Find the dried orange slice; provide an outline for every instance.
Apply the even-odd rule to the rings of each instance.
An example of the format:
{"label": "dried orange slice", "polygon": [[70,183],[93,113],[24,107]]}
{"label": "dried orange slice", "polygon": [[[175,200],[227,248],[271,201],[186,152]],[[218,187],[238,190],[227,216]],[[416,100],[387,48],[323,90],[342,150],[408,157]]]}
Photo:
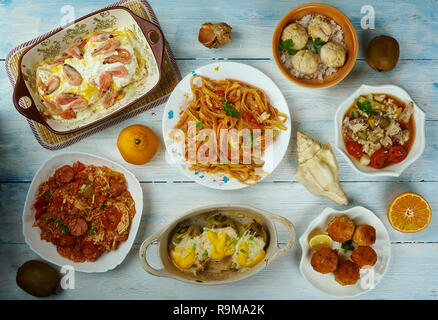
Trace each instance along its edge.
{"label": "dried orange slice", "polygon": [[427,201],[423,197],[418,194],[410,192],[406,192],[399,195],[392,201],[388,209],[388,219],[393,228],[404,233],[414,233],[423,230],[429,225],[431,218],[431,209]]}

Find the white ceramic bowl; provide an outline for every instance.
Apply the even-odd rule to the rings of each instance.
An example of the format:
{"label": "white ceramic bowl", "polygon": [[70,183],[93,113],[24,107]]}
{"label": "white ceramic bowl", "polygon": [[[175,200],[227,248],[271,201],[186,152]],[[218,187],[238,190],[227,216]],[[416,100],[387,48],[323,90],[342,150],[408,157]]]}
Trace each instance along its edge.
{"label": "white ceramic bowl", "polygon": [[414,101],[405,90],[395,85],[389,85],[373,86],[363,85],[358,89],[340,105],[335,115],[335,146],[337,150],[339,150],[355,170],[361,174],[368,176],[392,176],[397,177],[401,175],[404,170],[421,156],[424,150],[426,142],[425,133],[425,113],[414,103],[414,111],[413,116],[415,121],[416,131],[415,140],[410,150],[406,159],[399,163],[380,169],[376,169],[369,166],[365,167],[360,165],[358,160],[348,154],[342,136],[342,122],[345,114],[358,96],[370,93],[387,93],[397,97],[405,102]]}
{"label": "white ceramic bowl", "polygon": [[189,170],[189,165],[179,150],[177,143],[170,139],[168,134],[178,122],[181,116],[180,109],[185,109],[188,103],[193,97],[190,86],[190,80],[195,75],[202,75],[215,80],[220,80],[228,78],[239,80],[264,90],[271,104],[281,112],[287,115],[286,130],[279,133],[274,143],[266,149],[261,158],[265,163],[262,170],[268,173],[263,176],[261,180],[267,177],[276,168],[283,158],[287,150],[290,139],[291,129],[291,119],[289,109],[286,100],[278,87],[267,75],[255,68],[245,64],[233,62],[217,62],[199,68],[193,71],[184,77],[173,91],[165,107],[163,115],[163,125],[162,130],[166,148],[172,160],[181,170],[187,177],[202,185],[215,189],[228,190],[240,189],[248,186],[231,177],[220,173],[212,174]]}
{"label": "white ceramic bowl", "polygon": [[[26,242],[34,252],[44,259],[59,266],[71,265],[75,271],[85,272],[89,273],[94,272],[104,272],[113,269],[121,263],[129,252],[135,239],[142,215],[143,203],[143,195],[141,187],[137,179],[131,172],[119,165],[109,160],[94,155],[83,153],[65,153],[57,155],[45,162],[35,175],[30,186],[26,199],[24,208],[22,221],[23,225],[23,232]],[[76,263],[59,255],[55,246],[51,243],[40,239],[40,228],[32,226],[35,220],[35,211],[32,207],[35,202],[39,185],[50,178],[59,167],[66,165],[72,165],[75,161],[79,161],[87,165],[106,166],[116,171],[123,173],[127,182],[128,190],[131,194],[135,202],[136,213],[132,221],[130,228],[130,232],[127,240],[119,244],[117,250],[111,251],[101,255],[95,262],[90,262]]]}
{"label": "white ceramic bowl", "polygon": [[[142,244],[139,251],[139,256],[142,267],[149,273],[155,276],[162,277],[167,277],[194,284],[209,285],[223,284],[235,282],[245,279],[259,272],[267,266],[267,265],[287,252],[292,248],[295,242],[296,234],[293,224],[285,218],[247,205],[211,205],[194,209],[182,215],[177,219],[145,240]],[[265,227],[268,235],[269,242],[266,249],[266,254],[264,260],[260,262],[249,270],[245,272],[233,272],[217,279],[205,279],[201,277],[182,272],[175,267],[169,256],[169,242],[175,228],[179,224],[187,220],[195,218],[198,219],[203,216],[217,213],[225,211],[228,216],[245,217],[254,219]],[[149,246],[158,241],[158,252],[163,268],[159,269],[154,268],[148,263],[146,253]],[[278,243],[277,231],[275,226],[275,222],[281,223],[288,229],[289,235],[289,242],[281,248]]]}
{"label": "white ceramic bowl", "polygon": [[[302,250],[302,255],[300,265],[300,271],[303,277],[314,287],[318,290],[326,294],[337,297],[353,297],[367,292],[371,290],[380,282],[384,275],[390,262],[391,252],[391,242],[387,231],[380,219],[374,213],[367,209],[362,207],[355,207],[341,212],[331,208],[325,208],[320,215],[313,220],[299,240]],[[333,273],[326,274],[322,274],[314,270],[311,265],[311,257],[315,251],[310,248],[308,242],[309,234],[316,231],[318,233],[325,233],[329,223],[334,217],[341,215],[347,215],[357,226],[361,224],[368,224],[372,226],[376,229],[376,242],[371,247],[376,251],[378,258],[376,263],[370,270],[361,269],[361,279],[354,285],[342,286],[335,281]],[[352,253],[343,254],[343,249],[339,249],[340,243],[333,242],[332,248],[339,250],[339,255],[348,258]]]}

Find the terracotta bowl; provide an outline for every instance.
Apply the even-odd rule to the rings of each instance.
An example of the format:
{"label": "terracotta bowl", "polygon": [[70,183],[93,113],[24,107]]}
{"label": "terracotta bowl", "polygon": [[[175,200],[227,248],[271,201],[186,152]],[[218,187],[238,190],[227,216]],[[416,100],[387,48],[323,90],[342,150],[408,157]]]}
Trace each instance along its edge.
{"label": "terracotta bowl", "polygon": [[[356,61],[358,50],[358,40],[356,32],[351,22],[342,12],[331,6],[325,4],[311,3],[299,6],[290,11],[280,20],[275,29],[272,40],[272,47],[273,55],[276,65],[286,77],[292,82],[300,86],[310,88],[323,88],[332,86],[338,83],[346,77],[352,69]],[[344,42],[348,49],[346,62],[343,67],[339,68],[337,72],[323,78],[323,80],[315,79],[300,79],[295,77],[285,68],[281,62],[278,47],[283,29],[289,24],[309,14],[320,14],[332,19],[342,28],[343,32]]]}

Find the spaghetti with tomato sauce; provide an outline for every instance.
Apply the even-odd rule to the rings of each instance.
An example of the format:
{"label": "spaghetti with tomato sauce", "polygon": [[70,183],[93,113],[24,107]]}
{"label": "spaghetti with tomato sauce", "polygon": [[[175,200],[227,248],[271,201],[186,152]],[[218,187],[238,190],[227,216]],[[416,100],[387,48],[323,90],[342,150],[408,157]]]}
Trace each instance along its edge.
{"label": "spaghetti with tomato sauce", "polygon": [[[231,176],[244,184],[256,184],[264,173],[262,169],[264,163],[261,158],[264,152],[275,140],[280,131],[287,130],[286,126],[287,116],[279,111],[269,103],[266,93],[262,90],[256,87],[234,79],[214,80],[196,74],[191,80],[191,89],[193,96],[188,105],[174,129],[182,130],[185,135],[185,159],[189,159],[190,145],[188,139],[194,135],[198,136],[202,129],[210,129],[215,133],[216,141],[211,141],[208,136],[202,140],[197,139],[195,149],[196,155],[206,146],[211,147],[215,144],[219,150],[215,154],[214,159],[203,162],[196,156],[196,161],[191,165],[190,170],[211,173],[220,173]],[[221,132],[224,128],[229,132],[235,128],[239,134],[237,143],[230,142]],[[196,133],[189,132],[189,122],[196,122]],[[244,159],[244,153],[248,154],[248,150],[252,151],[248,163]],[[232,151],[237,151],[239,161],[234,161]],[[267,138],[268,129],[272,130],[272,137]],[[224,145],[228,145],[228,151],[219,148]],[[200,86],[195,84],[196,78],[201,80]],[[244,129],[248,129],[246,137],[242,133]],[[261,134],[255,134],[257,129]]]}

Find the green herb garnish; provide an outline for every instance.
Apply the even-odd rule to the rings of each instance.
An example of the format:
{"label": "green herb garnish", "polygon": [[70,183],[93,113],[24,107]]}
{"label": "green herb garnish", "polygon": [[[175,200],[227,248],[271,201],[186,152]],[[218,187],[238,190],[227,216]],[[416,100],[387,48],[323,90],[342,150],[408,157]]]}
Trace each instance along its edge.
{"label": "green herb garnish", "polygon": [[89,231],[89,235],[93,235],[97,230],[97,227],[95,223],[93,221],[92,226],[92,227]]}
{"label": "green herb garnish", "polygon": [[280,45],[279,43],[278,50],[281,51],[287,51],[289,55],[294,55],[296,54],[296,50],[293,49],[294,44],[293,43],[292,39],[288,39],[284,41],[280,40]]}
{"label": "green herb garnish", "polygon": [[197,249],[196,248],[196,243],[194,243],[192,247],[193,250]]}
{"label": "green herb garnish", "polygon": [[313,49],[314,53],[318,54],[318,52],[319,48],[325,44],[326,44],[326,42],[321,40],[318,36],[317,39],[316,37],[313,43]]}
{"label": "green herb garnish", "polygon": [[107,202],[106,204],[107,206],[111,206],[112,204],[112,202]]}
{"label": "green herb garnish", "polygon": [[104,186],[103,189],[105,191],[109,190],[108,189],[107,186]]}
{"label": "green herb garnish", "polygon": [[227,101],[222,102],[223,109],[226,113],[227,116],[231,116],[235,118],[239,118],[239,114],[238,110],[232,107],[231,102],[227,100]]}
{"label": "green herb garnish", "polygon": [[356,104],[359,109],[363,112],[369,115],[374,115],[377,113],[373,109],[370,102],[369,101],[365,101],[363,102],[357,101]]}
{"label": "green herb garnish", "polygon": [[94,204],[95,200],[95,194],[93,194],[92,197],[92,204]]}
{"label": "green herb garnish", "polygon": [[242,249],[240,249],[240,253],[241,252],[245,254],[247,253],[246,250]]}
{"label": "green herb garnish", "polygon": [[203,256],[206,257],[208,256],[208,252],[206,249],[203,253]]}
{"label": "green herb garnish", "polygon": [[209,263],[214,265],[215,264],[218,262],[214,261],[210,261]]}
{"label": "green herb garnish", "polygon": [[64,234],[68,234],[69,232],[69,230],[67,226],[61,222],[59,222],[58,225],[61,228],[61,232]]}
{"label": "green herb garnish", "polygon": [[239,239],[233,238],[232,240],[234,244],[237,244],[238,240]]}
{"label": "green herb garnish", "polygon": [[49,200],[53,199],[52,198],[52,197],[49,191],[46,191],[44,194],[45,197]]}
{"label": "green herb garnish", "polygon": [[204,128],[203,123],[201,118],[197,123],[196,126],[197,129],[203,129]]}
{"label": "green herb garnish", "polygon": [[345,250],[346,251],[352,251],[354,250],[354,246],[352,244],[352,240],[347,240],[349,241],[344,242],[341,244],[341,248]]}

